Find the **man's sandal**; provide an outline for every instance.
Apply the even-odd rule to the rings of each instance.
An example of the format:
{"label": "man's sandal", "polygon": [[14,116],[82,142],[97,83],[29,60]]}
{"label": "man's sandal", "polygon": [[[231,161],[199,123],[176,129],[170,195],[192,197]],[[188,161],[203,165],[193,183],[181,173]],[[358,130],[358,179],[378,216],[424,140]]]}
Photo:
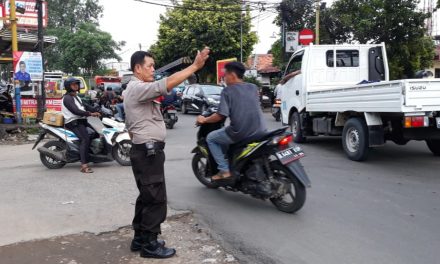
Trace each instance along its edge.
{"label": "man's sandal", "polygon": [[220,172],[215,175],[211,177],[211,181],[214,183],[222,185],[225,185],[230,184],[234,182],[234,179],[231,173],[229,176],[225,177],[225,173]]}
{"label": "man's sandal", "polygon": [[80,171],[80,172],[85,173],[93,173],[94,171],[89,167],[82,167]]}

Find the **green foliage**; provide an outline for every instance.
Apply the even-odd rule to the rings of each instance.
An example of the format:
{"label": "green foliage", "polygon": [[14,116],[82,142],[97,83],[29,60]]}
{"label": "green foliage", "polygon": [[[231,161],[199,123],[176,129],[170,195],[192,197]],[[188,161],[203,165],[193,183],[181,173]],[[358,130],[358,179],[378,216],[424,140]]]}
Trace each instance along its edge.
{"label": "green foliage", "polygon": [[91,76],[96,71],[103,67],[99,60],[113,58],[120,59],[114,50],[119,50],[120,44],[114,41],[109,33],[99,30],[95,24],[87,23],[82,23],[74,33],[66,32],[60,36],[58,45],[62,53],[57,65],[66,72],[76,74],[78,74],[82,72]]}
{"label": "green foliage", "polygon": [[93,23],[99,26],[99,20],[102,16],[103,10],[103,6],[99,5],[98,1],[88,0],[48,0],[48,10],[49,8],[48,16],[49,14],[48,28],[53,29],[58,28],[58,29],[62,28],[64,30],[75,31],[81,23]]}
{"label": "green foliage", "polygon": [[[206,66],[202,72],[202,78],[204,82],[209,75],[213,80],[216,72],[216,61],[228,58],[240,58],[240,31],[241,11],[240,13],[241,5],[237,0],[224,0],[220,2],[215,0],[204,0],[196,1],[184,0],[179,8],[169,9],[166,14],[160,17],[160,23],[158,41],[150,49],[155,56],[158,66],[164,65],[184,56],[194,56],[196,52],[206,46],[211,47],[211,54]],[[253,47],[257,42],[257,37],[255,32],[250,32],[251,28],[251,22],[250,13],[246,12],[243,16],[243,61],[251,54]],[[189,9],[209,9],[219,10],[219,11],[211,12]],[[227,9],[229,11],[221,11]]]}
{"label": "green foliage", "polygon": [[254,84],[258,87],[261,88],[262,86],[261,82],[257,80],[258,79],[254,76],[245,76],[243,80],[245,82]]}
{"label": "green foliage", "polygon": [[404,77],[413,77],[416,71],[430,66],[434,57],[434,44],[426,35],[425,23],[424,22],[432,14],[426,14],[418,9],[418,5],[419,1],[413,0],[375,0],[371,1],[361,0],[337,0],[332,6],[332,12],[340,15],[334,17],[334,23],[336,26],[334,33],[339,42],[366,43],[378,43],[385,42],[387,45],[387,50],[390,67],[390,75],[391,79],[396,79]]}
{"label": "green foliage", "polygon": [[56,44],[46,48],[45,53],[45,59],[47,62],[47,70],[61,70],[68,73],[77,74],[86,74],[90,76],[98,72],[105,71],[105,68],[100,61],[104,59],[115,59],[120,60],[120,58],[116,53],[125,42],[119,42],[114,41],[109,33],[99,30],[99,18],[102,17],[103,8],[97,1],[87,0],[48,0],[49,16],[49,22],[46,34],[58,37],[58,40]]}

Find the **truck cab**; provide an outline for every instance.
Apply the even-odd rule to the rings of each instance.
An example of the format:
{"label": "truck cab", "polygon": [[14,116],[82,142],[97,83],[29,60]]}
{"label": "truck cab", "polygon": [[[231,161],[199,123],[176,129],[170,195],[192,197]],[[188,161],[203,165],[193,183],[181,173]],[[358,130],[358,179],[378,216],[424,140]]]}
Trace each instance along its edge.
{"label": "truck cab", "polygon": [[282,122],[289,125],[292,111],[302,112],[306,106],[307,92],[316,91],[327,90],[369,82],[388,81],[389,77],[388,62],[387,64],[385,44],[352,45],[311,45],[299,50],[292,55],[285,72],[284,76],[292,72],[300,70],[301,73],[288,81],[282,88]]}

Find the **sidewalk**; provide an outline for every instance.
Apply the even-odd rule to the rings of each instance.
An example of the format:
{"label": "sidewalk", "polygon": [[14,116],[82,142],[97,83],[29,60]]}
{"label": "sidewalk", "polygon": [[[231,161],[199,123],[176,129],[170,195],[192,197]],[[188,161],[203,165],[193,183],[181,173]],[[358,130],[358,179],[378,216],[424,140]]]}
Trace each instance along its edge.
{"label": "sidewalk", "polygon": [[31,241],[0,247],[0,259],[2,264],[26,264],[30,263],[47,264],[91,264],[106,263],[110,264],[119,263],[129,264],[152,263],[171,264],[230,263],[234,264],[239,263],[233,256],[225,252],[211,237],[208,230],[201,228],[190,213],[183,213],[171,217],[162,225],[163,231],[162,239],[165,239],[168,246],[177,248],[177,255],[170,259],[165,260],[143,259],[139,257],[139,253],[134,253],[130,252],[129,247],[133,233],[130,227],[122,228],[116,231],[96,235],[89,233],[84,233],[36,241]]}

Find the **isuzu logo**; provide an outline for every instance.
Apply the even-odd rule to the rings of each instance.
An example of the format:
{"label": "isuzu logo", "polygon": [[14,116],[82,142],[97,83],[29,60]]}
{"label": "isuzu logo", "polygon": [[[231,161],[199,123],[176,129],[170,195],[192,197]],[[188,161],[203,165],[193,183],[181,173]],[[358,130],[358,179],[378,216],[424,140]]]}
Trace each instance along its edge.
{"label": "isuzu logo", "polygon": [[421,85],[417,86],[410,86],[410,90],[413,91],[424,90],[428,89],[426,88],[428,87]]}

